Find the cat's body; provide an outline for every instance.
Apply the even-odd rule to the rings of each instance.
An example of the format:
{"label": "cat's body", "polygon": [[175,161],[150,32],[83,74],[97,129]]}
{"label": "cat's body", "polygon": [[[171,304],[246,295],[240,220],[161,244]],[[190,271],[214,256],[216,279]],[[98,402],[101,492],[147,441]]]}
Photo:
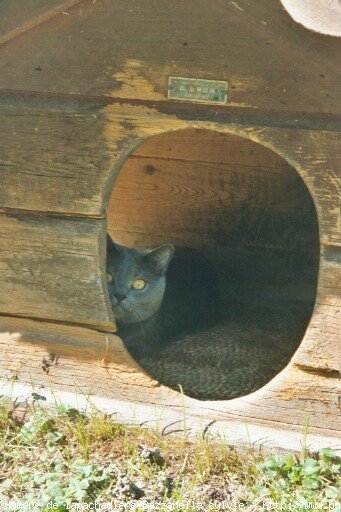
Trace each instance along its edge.
{"label": "cat's body", "polygon": [[[140,357],[156,351],[187,334],[211,327],[217,321],[219,306],[218,280],[208,260],[192,249],[165,245],[151,251],[146,251],[126,248],[115,244],[108,237],[107,271],[116,282],[108,284],[110,297],[119,333],[133,357]],[[135,286],[141,287],[141,282],[146,283],[142,289],[134,289]]]}

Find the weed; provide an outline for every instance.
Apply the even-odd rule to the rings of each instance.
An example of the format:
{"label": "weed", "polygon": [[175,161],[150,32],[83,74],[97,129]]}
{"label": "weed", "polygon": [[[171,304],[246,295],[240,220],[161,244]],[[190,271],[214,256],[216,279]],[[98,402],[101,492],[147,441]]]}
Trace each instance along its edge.
{"label": "weed", "polygon": [[255,497],[259,496],[273,503],[280,503],[287,509],[298,511],[311,508],[311,504],[317,503],[328,511],[330,500],[338,501],[341,497],[340,490],[340,474],[341,468],[340,459],[333,450],[324,449],[311,457],[305,456],[304,458],[291,455],[283,456],[273,455],[266,460],[258,464],[258,481],[252,488]]}
{"label": "weed", "polygon": [[29,511],[47,512],[52,501],[57,512],[64,512],[75,503],[99,503],[117,500],[123,504],[129,501],[135,502],[135,511],[146,510],[142,503],[158,503],[158,510],[166,512],[171,511],[170,503],[177,502],[177,508],[195,512],[199,510],[219,510],[219,505],[241,506],[244,511],[263,512],[265,501],[269,506],[280,502],[287,510],[298,511],[307,509],[310,504],[318,503],[321,510],[326,510],[339,499],[338,490],[340,471],[340,460],[332,450],[325,449],[316,454],[310,454],[304,442],[301,454],[281,456],[274,454],[268,457],[250,449],[242,451],[229,446],[224,439],[212,439],[208,434],[190,442],[186,434],[186,420],[184,420],[184,438],[178,438],[160,435],[150,430],[124,427],[96,409],[88,409],[86,415],[75,409],[59,406],[53,411],[46,410],[35,404],[27,421],[22,421],[16,417],[10,403],[2,401],[0,405],[0,499],[15,500]]}

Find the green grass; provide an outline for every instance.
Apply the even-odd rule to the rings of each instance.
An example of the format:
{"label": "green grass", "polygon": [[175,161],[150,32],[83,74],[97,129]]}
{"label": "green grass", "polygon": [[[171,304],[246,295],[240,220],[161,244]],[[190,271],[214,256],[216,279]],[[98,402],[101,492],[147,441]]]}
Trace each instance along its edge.
{"label": "green grass", "polygon": [[91,410],[85,415],[74,409],[58,407],[53,411],[34,406],[23,421],[10,404],[3,400],[0,404],[0,502],[4,511],[6,500],[28,505],[24,510],[45,512],[52,510],[63,512],[70,510],[85,510],[89,510],[90,504],[116,503],[116,507],[130,502],[136,511],[157,509],[166,512],[183,509],[192,512],[200,510],[236,510],[257,511],[281,509],[295,511],[310,510],[314,506],[321,510],[339,510],[340,460],[332,450],[326,449],[311,455],[305,448],[298,454],[267,456],[251,449],[237,450],[221,440],[200,437],[196,441],[159,435],[154,431],[122,426],[97,410]]}

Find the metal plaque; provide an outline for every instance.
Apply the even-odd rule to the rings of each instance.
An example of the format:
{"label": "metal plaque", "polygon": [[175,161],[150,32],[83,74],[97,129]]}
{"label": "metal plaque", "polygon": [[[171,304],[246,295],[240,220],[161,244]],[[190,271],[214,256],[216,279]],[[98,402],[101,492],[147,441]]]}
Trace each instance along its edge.
{"label": "metal plaque", "polygon": [[220,81],[203,79],[198,79],[179,77],[173,77],[169,77],[168,94],[168,98],[173,99],[197,102],[203,103],[226,104],[227,100],[228,82],[224,81]]}

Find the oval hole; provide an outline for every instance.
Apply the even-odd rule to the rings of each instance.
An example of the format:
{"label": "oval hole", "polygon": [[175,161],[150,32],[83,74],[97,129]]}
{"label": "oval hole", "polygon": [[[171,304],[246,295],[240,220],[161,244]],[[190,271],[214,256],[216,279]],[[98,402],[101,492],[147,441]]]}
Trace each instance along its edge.
{"label": "oval hole", "polygon": [[155,354],[138,358],[138,362],[146,372],[162,384],[177,390],[181,387],[186,395],[203,400],[226,400],[246,395],[262,387],[286,366],[301,342],[312,314],[316,294],[319,258],[318,220],[312,198],[298,172],[277,154],[261,145],[241,137],[207,130],[190,129],[156,136],[138,147],[126,160],[114,185],[108,209],[107,224],[109,233],[116,242],[129,247],[150,248],[167,243],[193,248],[208,258],[219,277],[220,299],[219,321],[210,329],[188,335]]}

